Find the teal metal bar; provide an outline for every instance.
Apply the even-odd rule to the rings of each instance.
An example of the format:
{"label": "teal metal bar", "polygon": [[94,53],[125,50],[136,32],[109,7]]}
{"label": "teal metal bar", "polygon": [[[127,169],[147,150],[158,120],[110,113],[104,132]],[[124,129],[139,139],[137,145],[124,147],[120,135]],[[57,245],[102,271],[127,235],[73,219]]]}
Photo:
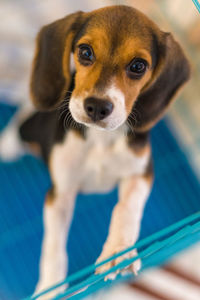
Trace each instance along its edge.
{"label": "teal metal bar", "polygon": [[196,7],[199,13],[200,13],[200,4],[198,0],[192,0]]}
{"label": "teal metal bar", "polygon": [[132,250],[136,248],[138,249],[147,245],[153,242],[154,241],[159,239],[170,233],[179,229],[184,226],[188,225],[189,223],[197,221],[200,217],[200,212],[198,212],[166,228],[138,242],[133,246],[126,249],[126,250],[122,251],[115,255],[114,255],[107,259],[95,265],[95,264],[89,266],[73,274],[68,277],[63,281],[38,294],[31,297],[29,297],[23,300],[33,300],[37,299],[41,296],[50,292],[67,283],[70,283],[81,278],[82,277],[88,275],[94,271],[95,269],[108,262],[111,261],[116,258],[123,255]]}
{"label": "teal metal bar", "polygon": [[[101,281],[92,285],[88,286],[88,288],[84,290],[82,290],[78,293],[71,296],[70,295],[70,299],[76,300],[78,299],[82,299],[93,293],[98,291],[101,288],[109,288],[109,286],[113,284],[113,282],[101,280]],[[173,251],[175,246],[176,245],[182,242],[184,244],[188,242],[188,239],[192,239],[195,241],[198,239],[196,238],[200,238],[200,231],[192,233],[188,236],[184,237],[175,243],[165,247],[164,246],[164,251],[168,251],[173,248]],[[121,276],[117,275],[119,276],[114,281],[121,282],[129,280],[133,281],[134,279],[135,278],[131,275]],[[161,252],[163,249],[160,249],[162,250],[157,252],[153,255],[156,255],[156,257],[159,257]],[[148,260],[147,256],[146,258],[143,262],[143,266],[146,259],[147,260]],[[149,258],[150,261],[153,258]],[[148,266],[144,268],[149,268],[149,266]],[[64,298],[61,299],[64,300]]]}
{"label": "teal metal bar", "polygon": [[197,222],[197,223],[193,225],[189,225],[185,227],[173,235],[166,239],[161,242],[156,242],[152,245],[141,252],[140,254],[135,257],[128,259],[126,259],[121,262],[107,271],[100,274],[90,276],[89,278],[75,285],[68,289],[63,293],[52,299],[56,300],[63,299],[63,297],[69,296],[71,294],[79,291],[101,280],[111,273],[116,271],[119,269],[123,269],[128,266],[139,258],[144,258],[153,254],[166,246],[171,245],[175,243],[179,240],[194,232],[196,232],[200,230],[200,222]]}

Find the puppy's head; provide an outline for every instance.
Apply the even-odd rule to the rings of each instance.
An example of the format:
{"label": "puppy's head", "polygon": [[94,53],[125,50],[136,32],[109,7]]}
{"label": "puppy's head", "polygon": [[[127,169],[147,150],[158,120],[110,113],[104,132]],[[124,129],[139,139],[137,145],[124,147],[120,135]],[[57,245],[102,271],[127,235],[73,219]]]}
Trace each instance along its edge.
{"label": "puppy's head", "polygon": [[113,6],[97,10],[90,13],[77,12],[42,28],[37,39],[37,45],[33,68],[31,83],[31,92],[34,103],[40,110],[53,109],[63,100],[70,84],[70,71],[69,64],[71,51],[73,53],[76,71],[75,86],[70,101],[69,108],[73,117],[77,122],[102,129],[113,130],[121,125],[134,113],[135,121],[134,126],[136,130],[149,130],[163,114],[173,97],[189,76],[189,64],[180,46],[173,38],[171,34],[160,31],[156,25],[136,9],[125,6]]}

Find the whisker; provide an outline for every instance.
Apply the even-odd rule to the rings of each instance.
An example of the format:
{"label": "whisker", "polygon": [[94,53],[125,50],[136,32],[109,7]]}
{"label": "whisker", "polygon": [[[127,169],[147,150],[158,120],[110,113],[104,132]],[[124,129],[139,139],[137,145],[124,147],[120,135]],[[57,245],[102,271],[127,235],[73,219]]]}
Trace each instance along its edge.
{"label": "whisker", "polygon": [[134,127],[137,123],[137,115],[135,111],[133,110],[130,114],[128,118],[130,120],[128,121],[133,121],[134,123]]}
{"label": "whisker", "polygon": [[73,124],[73,119],[71,115],[71,113],[68,118],[68,122],[67,126],[70,128],[74,126],[72,126]]}
{"label": "whisker", "polygon": [[139,117],[140,120],[141,118],[141,114],[138,110],[137,111],[135,107],[133,110],[133,114],[134,112],[138,118]]}
{"label": "whisker", "polygon": [[129,116],[129,122],[134,124],[131,125],[135,126],[136,124],[136,118],[135,120],[134,116],[130,115],[132,116]]}
{"label": "whisker", "polygon": [[68,112],[65,117],[63,122],[64,124],[65,131],[69,126],[70,128],[70,120],[72,117],[69,111]]}
{"label": "whisker", "polygon": [[64,88],[64,92],[67,93],[68,93],[72,94],[73,92],[68,90]]}
{"label": "whisker", "polygon": [[58,119],[59,117],[59,121],[65,112],[66,113],[68,110],[68,108],[65,108],[64,110],[60,112]]}
{"label": "whisker", "polygon": [[73,118],[72,123],[72,124],[75,129],[79,129],[78,123],[76,122],[75,121]]}
{"label": "whisker", "polygon": [[68,114],[67,113],[63,121],[63,125],[65,130],[67,129],[66,124],[66,119],[68,118]]}
{"label": "whisker", "polygon": [[57,110],[59,110],[66,106],[68,106],[70,98],[65,98],[57,108]]}
{"label": "whisker", "polygon": [[135,134],[134,129],[129,119],[126,120],[128,121],[126,121],[129,128],[133,134],[134,136]]}

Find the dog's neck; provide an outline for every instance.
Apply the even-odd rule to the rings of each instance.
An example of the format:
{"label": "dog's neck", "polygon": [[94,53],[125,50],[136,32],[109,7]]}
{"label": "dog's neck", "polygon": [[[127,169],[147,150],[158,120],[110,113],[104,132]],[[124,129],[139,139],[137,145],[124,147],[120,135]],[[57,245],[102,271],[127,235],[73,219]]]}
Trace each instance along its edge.
{"label": "dog's neck", "polygon": [[87,128],[86,138],[87,138],[89,142],[95,143],[101,145],[101,144],[105,145],[109,145],[108,146],[112,144],[121,136],[127,136],[128,130],[128,128],[126,124],[123,125],[116,129],[111,131],[105,130],[101,130],[96,128],[88,127]]}

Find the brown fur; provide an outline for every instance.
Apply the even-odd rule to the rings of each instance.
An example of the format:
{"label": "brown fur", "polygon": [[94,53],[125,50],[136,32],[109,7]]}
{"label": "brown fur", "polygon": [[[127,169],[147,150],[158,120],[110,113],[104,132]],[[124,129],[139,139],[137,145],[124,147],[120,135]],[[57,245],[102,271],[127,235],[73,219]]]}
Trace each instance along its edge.
{"label": "brown fur", "polygon": [[37,156],[41,156],[41,148],[39,144],[35,142],[29,142],[28,145],[32,152],[33,153]]}
{"label": "brown fur", "polygon": [[172,35],[168,33],[162,33],[162,36],[159,42],[159,46],[158,47],[159,51],[157,68],[155,68],[152,78],[149,82],[147,86],[142,91],[134,108],[136,112],[137,122],[135,129],[140,132],[148,130],[154,126],[164,114],[168,107],[179,91],[179,90],[189,78],[190,74],[190,67],[188,61],[183,52],[180,46],[174,39]]}
{"label": "brown fur", "polygon": [[[33,62],[31,81],[31,87],[30,91],[33,102],[39,110],[44,110],[51,109],[57,105],[63,99],[62,97],[64,89],[67,90],[70,84],[69,65],[69,55],[71,51],[71,46],[73,38],[76,32],[76,22],[80,21],[82,13],[81,12],[77,12],[55,22],[43,27],[40,31],[37,37],[35,56]],[[69,44],[67,48],[66,44],[67,40]],[[63,67],[63,63],[67,63],[67,65]]]}
{"label": "brown fur", "polygon": [[149,156],[150,158],[151,151],[151,147],[149,143],[145,146],[141,147],[137,147],[137,146],[133,148],[132,149],[135,155],[139,156],[137,157]]}
{"label": "brown fur", "polygon": [[45,202],[46,205],[50,205],[54,202],[55,198],[55,193],[53,188],[51,188],[47,193],[46,197]]}
{"label": "brown fur", "polygon": [[[58,105],[64,98],[66,91],[69,87],[70,82],[69,59],[70,52],[74,50],[74,55],[76,67],[75,88],[73,92],[74,96],[84,96],[84,93],[89,92],[91,96],[102,97],[105,87],[114,80],[117,87],[124,93],[125,97],[127,116],[134,110],[137,121],[135,129],[139,131],[145,131],[152,127],[161,117],[170,103],[176,92],[189,77],[189,64],[181,48],[171,35],[163,32],[150,20],[140,12],[133,8],[124,6],[118,7],[114,6],[104,8],[88,13],[79,12],[68,16],[49,25],[42,28],[38,36],[31,82],[31,93],[34,104],[41,110],[51,109]],[[127,65],[134,57],[145,58],[149,66],[144,76],[140,79],[133,80],[127,77],[125,69]],[[85,67],[80,64],[77,57],[77,46],[83,43],[90,44],[94,50],[96,59],[95,63],[90,66]]]}

